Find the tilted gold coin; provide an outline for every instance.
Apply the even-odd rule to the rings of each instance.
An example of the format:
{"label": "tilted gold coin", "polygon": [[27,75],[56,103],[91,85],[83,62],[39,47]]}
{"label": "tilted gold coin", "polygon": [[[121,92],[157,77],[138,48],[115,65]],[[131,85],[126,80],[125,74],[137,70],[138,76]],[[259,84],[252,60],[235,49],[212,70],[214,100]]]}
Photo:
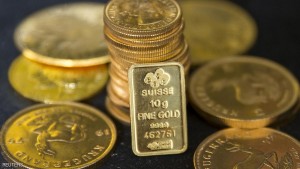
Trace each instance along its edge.
{"label": "tilted gold coin", "polygon": [[220,59],[203,66],[194,72],[190,80],[189,88],[189,94],[191,103],[199,112],[205,118],[220,125],[224,125],[243,128],[256,128],[266,126],[274,122],[278,119],[288,115],[287,111],[291,109],[298,100],[299,92],[299,85],[296,79],[287,69],[276,63],[266,59],[250,56],[246,57],[241,56],[237,57],[231,57]]}
{"label": "tilted gold coin", "polygon": [[195,169],[270,169],[295,169],[299,168],[300,160],[299,156],[300,150],[300,143],[295,139],[282,132],[267,128],[263,128],[251,130],[245,130],[232,128],[230,129],[225,129],[213,134],[204,140],[197,148],[194,155],[194,165]]}
{"label": "tilted gold coin", "polygon": [[107,47],[105,43],[103,31],[103,13],[104,5],[100,3],[77,3],[54,6],[40,11],[30,16],[19,25],[15,32],[15,42],[24,55],[25,56],[31,59],[46,64],[67,67],[79,67],[97,65],[107,63],[109,59]]}
{"label": "tilted gold coin", "polygon": [[98,110],[89,106],[77,103],[65,103],[46,104],[41,104],[29,107],[17,113],[5,122],[2,128],[0,137],[1,141],[1,148],[5,157],[9,160],[17,163],[21,163],[24,168],[52,168],[77,169],[89,166],[104,158],[112,149],[116,140],[116,129],[114,124],[108,117]]}
{"label": "tilted gold coin", "polygon": [[211,1],[207,0],[199,1],[194,1],[181,1],[179,2],[181,6],[186,25],[184,33],[190,47],[191,59],[193,65],[200,64],[215,59],[227,56],[244,53],[252,46],[256,39],[257,34],[257,30],[255,22],[251,16],[246,11],[234,4],[227,1],[217,0]]}
{"label": "tilted gold coin", "polygon": [[139,156],[162,155],[183,153],[187,148],[187,130],[186,111],[185,82],[184,69],[182,65],[176,62],[171,62],[167,63],[137,64],[132,66],[128,72],[130,95],[130,109],[131,125],[132,145],[132,149],[135,154]]}
{"label": "tilted gold coin", "polygon": [[32,61],[28,59],[23,56],[20,56],[13,62],[9,70],[9,80],[14,89],[22,95],[27,98],[37,101],[47,102],[52,101],[72,101],[85,99],[95,94],[101,90],[105,85],[107,81],[108,77],[108,71],[106,65],[102,65],[90,67],[80,68],[71,68],[55,67],[42,64]]}

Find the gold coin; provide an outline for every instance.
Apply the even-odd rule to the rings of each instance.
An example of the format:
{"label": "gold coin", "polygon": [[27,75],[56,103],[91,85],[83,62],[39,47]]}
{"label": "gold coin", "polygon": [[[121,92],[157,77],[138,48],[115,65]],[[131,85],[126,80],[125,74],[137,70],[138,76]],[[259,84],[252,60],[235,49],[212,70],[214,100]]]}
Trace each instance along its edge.
{"label": "gold coin", "polygon": [[257,128],[269,125],[283,116],[288,115],[286,112],[292,108],[298,100],[299,92],[299,85],[296,79],[287,69],[276,63],[266,59],[251,56],[247,57],[240,56],[238,57],[231,57],[220,59],[205,65],[199,69],[195,71],[190,80],[189,89],[190,100],[192,104],[199,112],[203,117],[220,125],[225,125],[233,127],[246,128]]}
{"label": "gold coin", "polygon": [[151,37],[163,34],[180,25],[181,21],[181,12],[180,8],[178,4],[175,0],[167,0],[145,1],[140,1],[125,0],[121,1],[109,1],[107,5],[104,10],[104,22],[111,30],[115,30],[116,32],[125,33],[136,35],[145,35]]}
{"label": "gold coin", "polygon": [[[127,73],[125,72],[122,71],[124,70],[119,69],[115,66],[113,65],[116,65],[111,63],[109,67],[109,71],[110,77],[112,77],[124,81],[121,83],[125,82],[123,83],[128,83]],[[122,74],[119,73],[124,73],[124,75]]]}
{"label": "gold coin", "polygon": [[23,56],[20,56],[13,62],[9,70],[9,80],[14,89],[22,95],[27,98],[37,101],[47,102],[52,101],[72,101],[85,99],[92,96],[102,89],[105,85],[107,81],[108,77],[108,71],[106,65],[102,65],[90,67],[80,68],[71,68],[55,67],[46,65],[31,61]]}
{"label": "gold coin", "polygon": [[[156,60],[165,60],[171,58],[170,53],[183,47],[184,45],[183,40],[183,36],[179,36],[179,38],[178,38],[173,41],[161,46],[151,47],[142,47],[144,48],[137,47],[133,46],[135,45],[128,44],[128,46],[123,45],[124,44],[119,44],[114,41],[107,39],[107,44],[111,54],[113,55],[114,54],[118,56],[116,57],[124,58],[132,61],[141,60],[147,61]],[[129,45],[130,45],[132,46],[130,48]]]}
{"label": "gold coin", "polygon": [[294,169],[299,168],[300,158],[299,160],[300,146],[298,141],[290,136],[282,132],[267,128],[263,128],[251,130],[245,130],[232,128],[228,129],[222,130],[213,134],[204,140],[198,147],[195,152],[193,160],[195,169],[271,169]]}
{"label": "gold coin", "polygon": [[17,113],[5,122],[2,128],[0,136],[1,148],[4,154],[10,161],[22,164],[26,168],[52,168],[77,169],[89,166],[103,159],[112,149],[116,140],[116,128],[112,121],[104,114],[98,110],[89,106],[82,104],[69,102],[65,103],[61,103],[45,104],[41,104],[29,107]]}
{"label": "gold coin", "polygon": [[96,65],[107,63],[109,60],[107,46],[106,47],[103,31],[103,27],[104,23],[102,22],[104,5],[100,3],[93,3],[77,3],[54,6],[40,11],[30,16],[21,23],[15,32],[15,42],[25,56],[31,59],[46,64],[67,67],[80,67]]}
{"label": "gold coin", "polygon": [[141,47],[145,47],[160,46],[172,41],[182,34],[184,28],[184,24],[182,20],[182,23],[177,27],[173,29],[168,33],[161,36],[157,36],[145,38],[137,37],[129,37],[123,36],[117,32],[115,32],[107,27],[108,26],[104,26],[104,32],[107,37],[107,38],[111,39],[120,43],[126,44],[130,44]]}
{"label": "gold coin", "polygon": [[117,95],[118,97],[119,95],[119,99],[124,100],[124,101],[129,103],[129,98],[130,98],[129,94],[129,90],[128,83],[126,83],[123,85],[121,85],[121,86],[116,83],[111,83],[113,82],[115,82],[111,80],[109,84],[108,84],[112,91],[113,90]]}
{"label": "gold coin", "polygon": [[131,134],[132,138],[132,149],[135,154],[139,156],[162,155],[183,153],[187,148],[187,132],[185,87],[184,70],[183,66],[175,62],[171,62],[167,63],[143,64],[133,65],[128,72],[130,99]]}
{"label": "gold coin", "polygon": [[107,97],[105,101],[105,104],[107,109],[113,117],[120,121],[121,122],[126,125],[130,125],[130,115],[129,108],[123,107],[124,106],[119,106],[113,103],[109,97]]}
{"label": "gold coin", "polygon": [[228,1],[216,0],[212,1],[206,0],[201,1],[181,1],[180,4],[181,5],[186,25],[184,33],[190,47],[192,64],[194,65],[223,57],[244,53],[252,46],[256,39],[257,33],[257,28],[254,20],[247,12],[238,6]]}

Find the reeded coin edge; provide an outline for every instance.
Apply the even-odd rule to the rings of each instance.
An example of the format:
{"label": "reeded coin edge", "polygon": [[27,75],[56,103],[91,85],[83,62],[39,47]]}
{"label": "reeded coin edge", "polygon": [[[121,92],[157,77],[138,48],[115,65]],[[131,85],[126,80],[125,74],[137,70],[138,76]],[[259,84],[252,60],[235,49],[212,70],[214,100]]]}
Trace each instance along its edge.
{"label": "reeded coin edge", "polygon": [[86,67],[100,65],[105,64],[110,62],[110,56],[109,54],[102,56],[97,56],[86,59],[87,58],[79,59],[67,59],[55,58],[40,54],[32,50],[28,49],[23,49],[22,54],[24,56],[31,60],[48,65],[64,67]]}
{"label": "reeded coin edge", "polygon": [[[130,125],[130,114],[127,115],[125,111],[124,113],[121,109],[118,109],[118,105],[115,105],[113,106],[109,104],[113,104],[109,97],[106,97],[105,102],[106,109],[107,109],[112,116],[122,123],[128,126]],[[129,107],[128,110],[129,112]]]}

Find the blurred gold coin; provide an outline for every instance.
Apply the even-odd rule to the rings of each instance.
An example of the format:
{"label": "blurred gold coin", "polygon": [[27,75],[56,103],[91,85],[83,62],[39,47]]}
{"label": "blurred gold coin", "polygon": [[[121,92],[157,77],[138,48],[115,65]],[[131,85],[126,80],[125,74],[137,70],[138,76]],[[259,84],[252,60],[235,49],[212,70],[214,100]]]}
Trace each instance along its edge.
{"label": "blurred gold coin", "polygon": [[265,169],[269,168],[276,169],[296,169],[300,161],[299,157],[300,145],[298,141],[290,136],[282,132],[267,128],[263,128],[251,130],[245,130],[233,128],[222,130],[213,134],[204,140],[197,148],[194,155],[194,165],[195,169],[206,169],[210,168],[219,169],[231,169],[229,168],[238,169]]}
{"label": "blurred gold coin", "polygon": [[45,102],[54,101],[72,101],[85,99],[93,95],[102,89],[105,85],[107,81],[108,77],[108,71],[106,65],[102,65],[90,67],[78,68],[71,68],[55,67],[38,63],[30,60],[24,57],[25,56],[20,56],[13,62],[9,70],[9,80],[14,89],[22,95],[27,98],[37,101]]}
{"label": "blurred gold coin", "polygon": [[98,110],[89,106],[77,103],[65,103],[46,104],[41,104],[29,107],[17,113],[5,122],[2,128],[0,136],[1,148],[5,157],[10,161],[21,164],[25,168],[52,168],[77,169],[89,166],[101,160],[109,154],[115,144],[116,138],[116,128],[112,121],[104,114]]}
{"label": "blurred gold coin", "polygon": [[238,6],[228,1],[216,0],[211,1],[207,0],[200,1],[194,0],[190,0],[188,1],[181,1],[179,2],[182,8],[183,16],[184,17],[186,26],[184,32],[187,41],[190,47],[190,49],[192,64],[195,65],[225,56],[229,56],[244,53],[254,44],[257,34],[257,30],[255,22],[251,16],[244,10]]}
{"label": "blurred gold coin", "polygon": [[103,31],[103,13],[104,5],[100,3],[94,3],[91,2],[87,3],[77,3],[60,5],[51,7],[37,12],[33,14],[23,21],[18,27],[15,32],[15,42],[24,55],[25,56],[31,59],[46,64],[67,67],[79,67],[97,65],[107,63],[109,60],[107,47],[105,43]]}
{"label": "blurred gold coin", "polygon": [[294,106],[298,99],[299,93],[299,85],[296,79],[287,69],[272,61],[265,59],[251,56],[247,57],[240,56],[238,57],[230,57],[221,59],[207,64],[195,71],[190,80],[189,89],[190,101],[194,107],[198,110],[200,114],[208,120],[216,123],[219,125],[224,125],[233,127],[248,128],[257,128],[266,126],[289,114],[288,111]]}

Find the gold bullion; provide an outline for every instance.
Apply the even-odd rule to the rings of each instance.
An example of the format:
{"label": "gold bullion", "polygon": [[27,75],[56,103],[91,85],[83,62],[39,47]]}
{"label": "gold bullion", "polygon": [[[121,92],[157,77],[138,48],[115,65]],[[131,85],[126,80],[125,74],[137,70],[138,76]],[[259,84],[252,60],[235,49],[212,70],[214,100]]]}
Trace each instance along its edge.
{"label": "gold bullion", "polygon": [[129,72],[130,104],[131,130],[132,136],[132,148],[134,153],[139,156],[175,154],[184,152],[187,148],[187,132],[186,109],[184,72],[183,68],[179,63],[173,62],[167,63],[145,64],[138,65],[134,65],[130,68]]}
{"label": "gold bullion", "polygon": [[107,109],[114,118],[115,118],[124,124],[129,125],[130,125],[130,112],[128,107],[120,106],[113,103],[109,97],[107,97],[105,101],[105,105]]}
{"label": "gold bullion", "polygon": [[14,89],[22,95],[27,98],[37,101],[47,102],[52,101],[72,101],[85,99],[92,96],[102,89],[105,85],[107,81],[108,77],[108,71],[106,65],[102,65],[90,67],[76,68],[71,68],[55,67],[38,63],[30,60],[24,57],[25,56],[20,56],[13,62],[9,70],[9,80]]}
{"label": "gold bullion", "polygon": [[201,1],[183,1],[179,2],[181,6],[186,25],[184,32],[185,37],[188,42],[190,49],[192,64],[195,65],[225,56],[229,56],[244,53],[254,44],[257,34],[257,28],[254,20],[247,12],[238,6],[228,1],[216,0],[212,1],[206,0]]}
{"label": "gold bullion", "polygon": [[264,128],[248,130],[239,129],[235,128],[222,130],[213,134],[204,140],[197,148],[194,155],[194,165],[195,169],[206,169],[210,168],[219,169],[268,169],[266,168],[275,169],[294,169],[298,168],[300,161],[299,157],[300,149],[300,145],[298,141],[290,136],[274,129]]}
{"label": "gold bullion", "polygon": [[105,43],[103,32],[103,15],[104,5],[100,3],[91,3],[76,3],[54,6],[40,11],[30,16],[21,23],[15,32],[15,41],[17,45],[23,52],[24,56],[36,61],[46,64],[67,67],[79,67],[97,65],[107,63],[109,59],[107,47]]}
{"label": "gold bullion", "polygon": [[299,93],[299,85],[296,79],[287,69],[272,61],[258,57],[248,56],[249,57],[241,56],[237,57],[230,57],[221,59],[207,64],[195,71],[190,80],[189,89],[190,100],[192,104],[199,112],[204,117],[208,120],[215,122],[220,125],[225,125],[233,127],[246,128],[256,128],[266,126],[276,121],[283,116],[288,115],[286,112],[294,106],[298,99]]}
{"label": "gold bullion", "polygon": [[112,121],[104,114],[98,110],[84,104],[65,102],[50,104],[41,104],[29,107],[17,113],[5,122],[2,128],[0,136],[1,148],[6,158],[10,161],[19,163],[26,168],[54,168],[75,169],[84,168],[104,159],[112,149],[116,140],[116,128]]}
{"label": "gold bullion", "polygon": [[181,12],[180,8],[178,4],[175,0],[167,0],[145,1],[138,1],[124,0],[122,1],[110,1],[107,5],[104,11],[104,22],[112,31],[117,32],[126,36],[138,36],[142,36],[151,37],[165,34],[177,26],[181,23]]}

